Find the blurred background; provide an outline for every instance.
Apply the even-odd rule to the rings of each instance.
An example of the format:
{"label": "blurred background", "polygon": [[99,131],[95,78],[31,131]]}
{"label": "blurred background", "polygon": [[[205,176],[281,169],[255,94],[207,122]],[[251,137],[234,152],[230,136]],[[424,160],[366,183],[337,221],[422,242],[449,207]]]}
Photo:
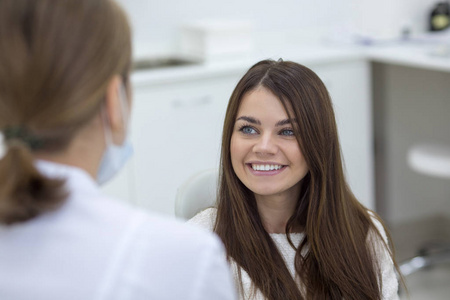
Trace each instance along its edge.
{"label": "blurred background", "polygon": [[136,0],[132,1],[118,0],[128,12],[134,27],[135,52],[138,56],[152,54],[163,54],[177,52],[180,40],[180,30],[185,24],[202,19],[237,20],[243,20],[252,22],[254,26],[254,38],[257,44],[263,46],[274,41],[279,42],[288,37],[297,39],[297,42],[308,42],[320,40],[326,38],[338,38],[347,39],[349,35],[358,35],[385,39],[396,38],[406,29],[417,33],[423,33],[428,27],[428,17],[431,10],[436,1],[430,0],[399,0],[395,1],[383,0],[376,1],[366,0],[332,0],[318,1],[296,0],[280,0],[276,1],[266,0],[247,0],[211,1],[205,0],[191,1],[169,0],[164,1],[146,0]]}
{"label": "blurred background", "polygon": [[348,179],[352,188],[360,201],[383,217],[392,232],[399,262],[403,262],[412,299],[448,299],[450,276],[448,258],[450,231],[450,44],[448,3],[431,0],[330,0],[318,1],[296,0],[163,1],[149,0],[119,0],[129,15],[134,29],[134,69],[132,80],[135,88],[132,137],[135,148],[134,158],[120,176],[104,188],[106,192],[147,209],[175,216],[176,192],[191,176],[204,169],[217,168],[220,151],[221,128],[228,99],[238,80],[253,63],[265,58],[293,60],[309,67],[318,73],[328,87],[334,102]]}

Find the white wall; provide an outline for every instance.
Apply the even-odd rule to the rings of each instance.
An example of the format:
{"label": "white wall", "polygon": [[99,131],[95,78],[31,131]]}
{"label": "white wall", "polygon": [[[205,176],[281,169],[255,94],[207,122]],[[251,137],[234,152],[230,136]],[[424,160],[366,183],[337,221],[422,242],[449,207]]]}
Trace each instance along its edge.
{"label": "white wall", "polygon": [[256,37],[260,39],[266,36],[272,39],[279,37],[280,39],[290,33],[301,33],[293,36],[300,36],[306,39],[319,38],[331,33],[357,33],[387,36],[394,36],[398,34],[404,24],[410,24],[414,31],[420,31],[425,28],[428,12],[435,0],[325,0],[321,1],[299,0],[230,0],[226,1],[208,0],[187,1],[181,0],[117,0],[126,10],[131,18],[134,30],[135,52],[138,56],[146,54],[151,55],[176,52],[179,38],[178,31],[183,23],[198,19],[210,18],[251,20],[255,23]]}
{"label": "white wall", "polygon": [[183,23],[199,19],[239,19],[250,20],[254,22],[256,31],[286,32],[301,29],[312,32],[318,31],[334,22],[340,22],[346,18],[346,12],[332,0],[319,1],[299,0],[280,0],[276,1],[270,0],[237,0],[219,1],[203,0],[193,1],[171,0],[162,1],[150,0],[119,0],[128,12],[134,28],[136,52],[146,51],[153,53],[176,50],[178,39],[178,30]]}
{"label": "white wall", "polygon": [[379,36],[381,38],[395,37],[401,32],[404,27],[408,27],[414,33],[422,33],[427,27],[428,17],[429,13],[437,0],[349,0],[340,0],[347,2],[352,2],[354,16],[352,16],[353,20],[354,30],[362,34]]}

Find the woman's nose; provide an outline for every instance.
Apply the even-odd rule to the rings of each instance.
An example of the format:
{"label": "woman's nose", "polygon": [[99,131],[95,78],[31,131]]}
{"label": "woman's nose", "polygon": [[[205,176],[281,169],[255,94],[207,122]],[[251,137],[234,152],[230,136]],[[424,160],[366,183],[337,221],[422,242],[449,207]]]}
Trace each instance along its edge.
{"label": "woman's nose", "polygon": [[275,140],[274,141],[274,137],[269,134],[262,134],[258,139],[255,144],[253,148],[253,151],[258,154],[276,154],[278,150],[278,147]]}

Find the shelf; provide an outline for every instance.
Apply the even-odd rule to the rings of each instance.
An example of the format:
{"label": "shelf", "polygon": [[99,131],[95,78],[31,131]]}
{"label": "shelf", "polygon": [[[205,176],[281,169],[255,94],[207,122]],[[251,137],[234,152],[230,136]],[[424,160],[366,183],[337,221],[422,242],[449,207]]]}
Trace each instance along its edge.
{"label": "shelf", "polygon": [[427,175],[450,179],[450,145],[426,144],[422,144],[420,145],[416,145],[410,148],[408,152],[408,164],[410,168],[417,172],[422,173]]}

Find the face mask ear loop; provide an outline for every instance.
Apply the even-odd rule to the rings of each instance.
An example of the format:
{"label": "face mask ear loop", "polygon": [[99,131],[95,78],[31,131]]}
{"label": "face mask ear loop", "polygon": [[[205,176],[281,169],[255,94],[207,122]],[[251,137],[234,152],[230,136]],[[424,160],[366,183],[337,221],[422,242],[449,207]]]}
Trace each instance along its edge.
{"label": "face mask ear loop", "polygon": [[[118,89],[119,101],[121,108],[123,127],[124,125],[125,134],[127,134],[128,128],[128,106],[126,102],[127,100],[125,89],[123,84],[122,82]],[[102,106],[101,110],[101,114],[104,132],[104,134],[106,146],[113,144],[112,137],[112,135],[108,118],[106,111],[106,104],[105,102]]]}
{"label": "face mask ear loop", "polygon": [[110,128],[106,111],[106,103],[103,103],[103,104],[101,108],[101,117],[103,125],[103,129],[104,133],[106,147],[107,147],[112,144],[112,134]]}
{"label": "face mask ear loop", "polygon": [[128,134],[128,128],[129,122],[128,124],[129,118],[129,114],[127,98],[126,91],[123,81],[118,88],[119,100],[121,108],[123,125],[124,126],[125,134]]}

